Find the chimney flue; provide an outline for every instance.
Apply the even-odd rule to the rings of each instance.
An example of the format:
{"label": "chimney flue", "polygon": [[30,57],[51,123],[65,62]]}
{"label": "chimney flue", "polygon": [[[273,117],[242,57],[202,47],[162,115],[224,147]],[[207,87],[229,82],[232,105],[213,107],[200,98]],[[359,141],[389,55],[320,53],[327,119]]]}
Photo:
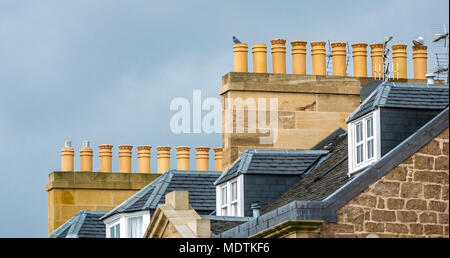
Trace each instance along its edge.
{"label": "chimney flue", "polygon": [[267,73],[267,48],[266,44],[253,44],[252,46],[253,60],[253,72],[258,73]]}
{"label": "chimney flue", "polygon": [[190,163],[189,165],[190,159],[190,147],[186,146],[180,146],[176,148],[177,152],[177,169],[180,170],[189,170],[190,168]]}
{"label": "chimney flue", "polygon": [[170,151],[171,147],[167,146],[160,146],[158,147],[157,148],[157,153],[158,169],[158,173],[160,174],[164,173],[170,169]]}
{"label": "chimney flue", "polygon": [[302,74],[302,75],[306,74],[306,48],[307,42],[305,41],[293,41],[292,43],[291,41],[292,49],[292,56],[293,74]]}
{"label": "chimney flue", "polygon": [[260,206],[258,202],[254,203],[252,203],[251,206],[251,208],[253,212],[253,217],[256,218],[260,216]]}
{"label": "chimney flue", "polygon": [[392,53],[393,63],[394,78],[405,79],[407,78],[407,45],[403,44],[395,44],[397,45],[392,45],[393,55]]}
{"label": "chimney flue", "polygon": [[131,173],[131,164],[132,150],[133,146],[129,145],[120,145],[122,146],[118,146],[119,150],[119,172],[130,173]]}
{"label": "chimney flue", "polygon": [[216,147],[218,148],[214,148],[215,156],[215,171],[223,171],[223,159],[222,148],[220,147]]}
{"label": "chimney flue", "polygon": [[335,76],[345,76],[346,74],[346,43],[344,42],[333,42],[332,44],[331,42],[332,52],[333,72],[334,77]]}
{"label": "chimney flue", "polygon": [[383,44],[381,43],[373,43],[375,44],[370,44],[371,49],[371,53],[372,73],[372,77],[380,79],[383,77],[384,66],[383,59]]}
{"label": "chimney flue", "polygon": [[93,160],[93,151],[89,146],[89,141],[83,141],[82,146],[83,147],[80,151],[80,171],[85,171],[92,172]]}
{"label": "chimney flue", "polygon": [[285,47],[286,40],[282,39],[274,39],[270,41],[272,46],[271,48],[272,54],[272,59],[273,73],[278,73],[285,74],[286,72],[286,45]]}
{"label": "chimney flue", "polygon": [[210,148],[209,147],[201,146],[196,148],[196,156],[197,170],[200,171],[208,171],[209,169],[209,152]]}
{"label": "chimney flue", "polygon": [[101,144],[103,145],[99,145],[99,155],[100,167],[99,171],[102,172],[112,172],[112,150],[113,146],[108,144]]}
{"label": "chimney flue", "polygon": [[326,75],[326,68],[325,64],[326,52],[325,48],[326,42],[320,41],[310,42],[311,48],[311,52],[313,68],[313,74],[316,75]]}
{"label": "chimney flue", "polygon": [[367,77],[367,44],[365,43],[353,43],[352,46],[353,59],[354,75],[356,77]]}
{"label": "chimney flue", "polygon": [[434,80],[436,76],[434,73],[428,73],[430,74],[426,74],[425,76],[427,79],[427,84],[434,84]]}
{"label": "chimney flue", "polygon": [[247,55],[248,51],[248,47],[246,43],[237,43],[233,45],[234,61],[234,72],[248,72],[248,59]]}
{"label": "chimney flue", "polygon": [[427,46],[425,45],[419,45],[417,46],[412,46],[413,54],[414,79],[424,79],[426,78],[427,68]]}
{"label": "chimney flue", "polygon": [[138,150],[137,154],[138,160],[138,172],[141,173],[150,173],[150,168],[151,162],[150,164],[151,155],[150,150],[151,152],[151,146],[145,145],[141,146],[137,146],[137,150]]}
{"label": "chimney flue", "polygon": [[61,149],[61,171],[74,171],[74,150],[72,147],[71,141],[66,140],[64,144],[64,148]]}

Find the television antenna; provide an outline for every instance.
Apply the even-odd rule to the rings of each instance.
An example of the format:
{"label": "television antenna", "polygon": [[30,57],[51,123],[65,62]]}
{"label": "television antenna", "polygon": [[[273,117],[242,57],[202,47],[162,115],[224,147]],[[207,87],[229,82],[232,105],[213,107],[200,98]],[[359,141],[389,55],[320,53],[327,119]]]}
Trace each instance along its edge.
{"label": "television antenna", "polygon": [[350,59],[352,55],[352,51],[350,47],[349,42],[346,42],[347,51],[346,56],[346,75],[348,75],[348,73],[347,73],[350,60]]}
{"label": "television antenna", "polygon": [[[436,73],[438,80],[441,74],[443,75],[447,74],[447,83],[449,83],[448,60],[449,62],[449,37],[448,24],[442,24],[437,26],[441,27],[439,28],[440,32],[439,33],[435,33],[433,41],[431,41],[437,45],[437,46],[441,48],[443,47],[445,52],[435,53],[435,55],[437,66],[433,69],[433,73]],[[437,25],[435,25],[434,26],[434,32],[438,31],[436,29]]]}
{"label": "television antenna", "polygon": [[326,71],[327,77],[329,74],[333,74],[332,61],[332,50],[330,40],[328,40],[327,43],[327,48],[326,61],[327,59],[326,67]]}
{"label": "television antenna", "polygon": [[[390,65],[389,60],[390,50],[388,46],[389,42],[393,39],[393,36],[385,36],[383,42],[383,51],[382,53],[384,70],[383,73],[383,79],[384,81],[388,81],[391,74],[390,69]],[[393,78],[396,71],[398,77],[398,68],[397,66],[397,71],[393,70],[392,73]]]}

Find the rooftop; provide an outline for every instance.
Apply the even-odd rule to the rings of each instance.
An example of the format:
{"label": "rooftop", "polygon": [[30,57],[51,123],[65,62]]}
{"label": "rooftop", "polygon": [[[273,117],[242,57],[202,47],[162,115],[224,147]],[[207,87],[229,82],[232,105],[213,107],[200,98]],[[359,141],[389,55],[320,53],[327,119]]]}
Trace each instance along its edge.
{"label": "rooftop", "polygon": [[99,219],[107,213],[107,211],[101,211],[81,210],[79,212],[49,235],[49,238],[106,238],[106,228],[104,223]]}

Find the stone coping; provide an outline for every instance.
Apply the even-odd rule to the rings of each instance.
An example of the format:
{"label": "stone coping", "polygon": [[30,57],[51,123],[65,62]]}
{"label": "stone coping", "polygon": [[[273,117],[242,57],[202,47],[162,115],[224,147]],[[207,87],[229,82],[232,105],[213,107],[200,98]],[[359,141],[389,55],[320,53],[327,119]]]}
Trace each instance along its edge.
{"label": "stone coping", "polygon": [[49,191],[53,189],[93,189],[106,190],[110,189],[115,190],[140,190],[154,180],[158,178],[161,174],[153,173],[130,173],[108,172],[71,172],[55,171],[49,174],[49,182],[46,187],[46,191]]}

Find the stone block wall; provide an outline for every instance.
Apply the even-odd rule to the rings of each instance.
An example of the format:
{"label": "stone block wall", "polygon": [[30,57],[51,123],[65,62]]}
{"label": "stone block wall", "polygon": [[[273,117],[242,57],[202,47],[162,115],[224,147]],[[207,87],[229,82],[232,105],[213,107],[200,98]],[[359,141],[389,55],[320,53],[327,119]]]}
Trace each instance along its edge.
{"label": "stone block wall", "polygon": [[324,223],[318,232],[313,233],[310,237],[366,237],[372,233],[379,237],[449,237],[449,129],[447,129],[406,160],[344,206],[338,210],[338,223]]}

